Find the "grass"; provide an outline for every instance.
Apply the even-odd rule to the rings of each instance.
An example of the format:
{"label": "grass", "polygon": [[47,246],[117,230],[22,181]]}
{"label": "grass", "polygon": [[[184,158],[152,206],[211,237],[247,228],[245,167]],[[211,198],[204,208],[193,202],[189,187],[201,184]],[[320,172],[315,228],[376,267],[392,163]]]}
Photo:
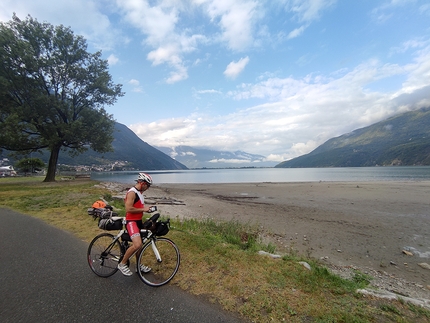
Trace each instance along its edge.
{"label": "grass", "polygon": [[[430,312],[422,308],[399,301],[388,301],[369,298],[356,293],[356,289],[365,287],[370,281],[369,277],[359,272],[349,281],[332,274],[315,260],[303,258],[296,254],[289,254],[277,259],[258,255],[259,249],[273,254],[277,251],[274,245],[262,243],[259,238],[261,231],[256,227],[236,222],[217,222],[213,220],[180,220],[171,219],[172,229],[167,236],[178,244],[182,257],[180,269],[172,283],[193,294],[202,296],[214,303],[219,304],[226,310],[240,314],[246,320],[256,322],[429,322]],[[81,239],[88,242],[102,231],[98,229],[97,224],[87,213],[87,209],[96,200],[103,197],[109,201],[112,193],[97,186],[97,182],[85,180],[70,180],[53,183],[43,183],[42,178],[30,177],[28,178],[8,178],[0,179],[0,206],[9,208],[22,213],[37,217],[55,226],[71,232]],[[311,265],[312,270],[305,269],[298,261],[306,261]],[[112,205],[122,209],[119,214],[124,215],[122,203],[112,201]]]}

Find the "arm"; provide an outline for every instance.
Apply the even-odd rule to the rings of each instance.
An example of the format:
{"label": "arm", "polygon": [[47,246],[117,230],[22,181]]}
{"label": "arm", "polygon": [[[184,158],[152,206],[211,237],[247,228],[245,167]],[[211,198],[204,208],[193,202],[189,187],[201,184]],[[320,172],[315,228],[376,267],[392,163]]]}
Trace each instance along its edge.
{"label": "arm", "polygon": [[127,213],[137,213],[148,212],[150,207],[151,206],[145,206],[142,208],[137,208],[132,205],[134,205],[134,201],[136,194],[132,191],[127,193],[125,201],[125,208]]}

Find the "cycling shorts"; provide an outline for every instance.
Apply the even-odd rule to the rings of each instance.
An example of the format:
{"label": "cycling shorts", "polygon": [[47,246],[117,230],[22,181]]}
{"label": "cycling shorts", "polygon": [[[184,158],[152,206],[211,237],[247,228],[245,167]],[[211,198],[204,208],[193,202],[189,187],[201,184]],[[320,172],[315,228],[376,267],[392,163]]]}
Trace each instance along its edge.
{"label": "cycling shorts", "polygon": [[126,226],[126,227],[131,239],[132,239],[137,236],[140,236],[140,230],[142,227],[142,220],[130,220],[132,221],[127,221]]}

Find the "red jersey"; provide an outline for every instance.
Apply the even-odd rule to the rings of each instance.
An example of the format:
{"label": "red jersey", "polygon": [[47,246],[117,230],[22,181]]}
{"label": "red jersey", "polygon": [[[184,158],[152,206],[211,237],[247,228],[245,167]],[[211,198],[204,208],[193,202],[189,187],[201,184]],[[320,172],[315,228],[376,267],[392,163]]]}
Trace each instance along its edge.
{"label": "red jersey", "polygon": [[[132,187],[127,193],[126,197],[127,199],[127,195],[131,192],[134,192],[135,194],[135,198],[133,206],[136,208],[143,208],[144,206],[144,199],[142,194],[134,187]],[[143,214],[143,212],[137,213],[131,213],[127,212],[126,215],[126,219],[127,221],[131,221],[142,220]]]}

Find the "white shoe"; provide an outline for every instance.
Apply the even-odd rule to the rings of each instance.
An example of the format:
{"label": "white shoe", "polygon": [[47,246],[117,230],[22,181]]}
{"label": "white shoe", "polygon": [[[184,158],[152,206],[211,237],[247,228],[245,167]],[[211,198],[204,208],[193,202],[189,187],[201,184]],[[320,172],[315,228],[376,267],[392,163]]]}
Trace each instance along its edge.
{"label": "white shoe", "polygon": [[132,274],[132,273],[129,268],[126,264],[119,263],[118,265],[118,269],[120,270],[123,275],[127,276],[131,276]]}
{"label": "white shoe", "polygon": [[[151,268],[147,266],[143,265],[140,265],[140,271],[143,273],[147,273],[151,271]],[[137,268],[136,271],[137,273]]]}

